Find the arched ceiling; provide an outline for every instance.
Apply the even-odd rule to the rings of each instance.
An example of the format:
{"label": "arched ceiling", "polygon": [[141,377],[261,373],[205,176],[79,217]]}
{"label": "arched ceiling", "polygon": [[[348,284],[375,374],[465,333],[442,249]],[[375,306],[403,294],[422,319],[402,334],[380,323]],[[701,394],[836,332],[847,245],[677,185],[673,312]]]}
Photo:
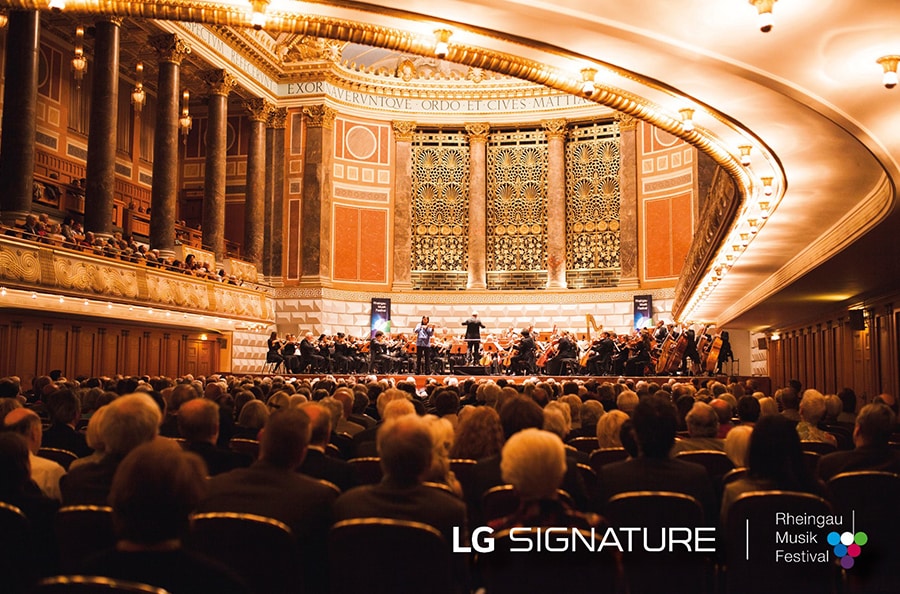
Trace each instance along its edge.
{"label": "arched ceiling", "polygon": [[[108,10],[120,15],[215,23],[221,28],[237,27],[236,44],[269,64],[274,77],[303,77],[309,63],[295,56],[307,42],[320,36],[341,43],[340,52],[355,64],[369,66],[389,62],[393,51],[431,58],[436,28],[451,29],[449,60],[465,67],[484,68],[578,94],[581,68],[597,67],[600,90],[591,99],[647,120],[690,141],[730,167],[747,198],[739,227],[732,229],[709,273],[752,219],[757,220],[762,177],[774,177],[771,215],[719,280],[702,279],[692,297],[677,304],[679,317],[769,331],[815,317],[826,311],[863,304],[869,297],[898,290],[900,247],[894,233],[900,223],[896,197],[900,148],[900,88],[890,92],[881,85],[881,67],[874,62],[881,55],[900,53],[900,3],[885,0],[860,4],[839,0],[780,0],[774,4],[774,30],[764,34],[756,27],[756,9],[745,0],[591,0],[450,0],[425,4],[418,0],[359,2],[301,2],[274,0],[267,6],[268,23],[262,31],[239,28],[249,24],[249,2],[214,3],[198,0],[160,4],[147,1],[96,3],[70,2],[66,9],[89,15]],[[685,106],[695,109],[696,131],[684,131],[677,111]],[[735,163],[739,144],[753,145],[752,164],[745,169]],[[29,3],[0,0],[0,4],[24,6]]]}

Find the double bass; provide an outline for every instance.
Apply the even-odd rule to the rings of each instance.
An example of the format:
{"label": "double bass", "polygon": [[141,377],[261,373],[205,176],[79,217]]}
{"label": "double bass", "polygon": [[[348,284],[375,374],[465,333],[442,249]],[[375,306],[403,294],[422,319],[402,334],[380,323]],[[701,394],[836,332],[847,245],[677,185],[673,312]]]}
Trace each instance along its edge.
{"label": "double bass", "polygon": [[712,341],[709,351],[704,360],[704,370],[711,375],[715,374],[718,365],[718,361],[723,342],[720,332]]}

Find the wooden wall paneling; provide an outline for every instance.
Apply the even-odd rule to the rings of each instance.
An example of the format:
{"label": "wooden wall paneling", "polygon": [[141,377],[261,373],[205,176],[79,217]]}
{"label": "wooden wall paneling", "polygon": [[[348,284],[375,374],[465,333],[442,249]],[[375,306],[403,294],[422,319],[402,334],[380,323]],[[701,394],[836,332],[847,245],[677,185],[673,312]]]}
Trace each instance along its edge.
{"label": "wooden wall paneling", "polygon": [[121,369],[118,362],[120,349],[119,336],[118,332],[111,332],[106,328],[100,328],[103,332],[99,339],[102,344],[100,366],[101,374],[107,375],[111,375],[120,373]]}
{"label": "wooden wall paneling", "polygon": [[81,375],[89,376],[94,375],[94,347],[96,335],[96,328],[81,326],[78,332],[73,332],[73,337],[72,348],[74,352],[73,357],[72,373],[74,377]]}
{"label": "wooden wall paneling", "polygon": [[122,361],[122,369],[124,374],[129,375],[142,375],[140,360],[141,336],[139,331],[122,329],[121,349],[123,354]]}
{"label": "wooden wall paneling", "polygon": [[823,356],[825,368],[824,381],[824,387],[826,393],[833,394],[840,390],[837,386],[838,361],[836,355],[836,329],[831,321],[829,322],[823,333]]}
{"label": "wooden wall paneling", "polygon": [[38,332],[36,371],[41,375],[46,375],[52,368],[51,355],[51,351],[53,324],[47,323],[41,323]]}
{"label": "wooden wall paneling", "polygon": [[61,324],[56,324],[51,329],[49,336],[49,342],[47,346],[48,357],[47,366],[48,371],[57,369],[62,371],[65,377],[71,377],[70,371],[67,365],[69,359],[68,354],[71,339],[70,332],[70,326]]}
{"label": "wooden wall paneling", "polygon": [[874,376],[878,379],[878,393],[886,393],[897,394],[892,379],[895,375],[893,363],[895,356],[892,346],[892,317],[889,310],[883,313],[874,315],[874,322],[876,334],[877,362],[878,367]]}
{"label": "wooden wall paneling", "polygon": [[186,349],[183,368],[186,374],[191,374],[195,376],[200,374],[199,368],[201,367],[201,346],[204,341],[196,340],[190,340],[186,342]]}
{"label": "wooden wall paneling", "polygon": [[10,325],[6,323],[0,323],[0,377],[4,377],[12,375],[10,363],[10,355],[11,351],[9,346],[10,336]]}

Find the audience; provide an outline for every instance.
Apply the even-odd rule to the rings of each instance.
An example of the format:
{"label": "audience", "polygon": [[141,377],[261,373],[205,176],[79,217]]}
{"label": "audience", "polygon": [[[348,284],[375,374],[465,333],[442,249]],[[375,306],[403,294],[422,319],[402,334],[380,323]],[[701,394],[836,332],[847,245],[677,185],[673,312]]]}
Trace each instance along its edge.
{"label": "audience", "polygon": [[630,418],[627,414],[619,410],[613,410],[602,415],[596,424],[596,434],[599,448],[619,448],[623,447],[621,436],[622,427]]}
{"label": "audience", "polygon": [[305,458],[298,471],[311,477],[328,481],[333,484],[341,491],[345,491],[357,485],[359,481],[355,467],[347,462],[337,457],[328,455],[326,451],[332,431],[332,418],[328,409],[320,404],[312,402],[305,402],[298,408],[308,415],[311,431],[310,440]]}
{"label": "audience", "polygon": [[836,447],[837,443],[836,437],[818,428],[818,424],[823,421],[826,411],[826,399],[818,390],[808,389],[804,393],[799,406],[800,421],[795,428],[802,441],[812,441],[828,443]]}
{"label": "audience", "polygon": [[236,468],[249,466],[253,460],[249,455],[221,448],[216,445],[219,435],[220,409],[214,402],[205,398],[191,400],[181,405],[177,419],[179,432],[184,440],[182,445],[185,450],[196,454],[204,460],[210,477]]}
{"label": "audience", "polygon": [[677,439],[672,451],[673,455],[683,451],[706,450],[724,451],[724,439],[718,437],[719,425],[719,416],[714,408],[708,404],[697,401],[686,416],[686,421],[689,437]]}
{"label": "audience", "polygon": [[750,438],[753,431],[753,427],[746,425],[740,425],[731,429],[725,439],[725,452],[736,468],[742,468],[747,466]]}
{"label": "audience", "polygon": [[39,416],[30,409],[19,408],[8,413],[5,417],[3,423],[5,429],[20,434],[25,440],[29,450],[30,477],[37,485],[44,495],[58,501],[61,497],[59,485],[60,479],[67,471],[59,464],[51,460],[37,456],[38,451],[41,447],[42,433],[42,424]]}
{"label": "audience", "polygon": [[69,389],[62,389],[51,392],[46,401],[51,424],[43,434],[41,446],[67,450],[81,457],[89,455],[92,451],[87,445],[85,436],[76,430],[76,424],[81,415],[81,403],[77,396]]}
{"label": "audience", "polygon": [[468,459],[477,460],[499,454],[503,445],[503,431],[499,415],[495,409],[489,406],[480,407],[466,407],[467,412],[461,418],[456,430],[456,435],[449,456],[454,459]]}
{"label": "audience", "polygon": [[873,403],[863,407],[857,416],[853,432],[854,449],[849,451],[839,451],[827,454],[819,460],[817,471],[819,477],[825,481],[840,473],[863,470],[870,470],[900,473],[900,451],[893,449],[888,445],[895,424],[895,416],[887,405]]}

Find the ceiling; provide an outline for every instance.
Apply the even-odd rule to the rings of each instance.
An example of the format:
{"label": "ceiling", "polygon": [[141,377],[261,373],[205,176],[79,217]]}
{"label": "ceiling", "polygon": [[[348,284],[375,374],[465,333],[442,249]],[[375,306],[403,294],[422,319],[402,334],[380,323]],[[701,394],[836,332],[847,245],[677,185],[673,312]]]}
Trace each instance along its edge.
{"label": "ceiling", "polygon": [[[273,0],[268,11],[278,18],[265,30],[279,47],[296,45],[298,26],[283,15],[307,22],[320,16],[397,29],[426,39],[439,26],[454,30],[451,43],[533,60],[577,75],[577,65],[610,65],[618,74],[616,84],[672,111],[687,103],[696,108],[695,122],[704,135],[685,137],[699,144],[708,137],[732,152],[748,140],[759,149],[747,171],[753,176],[773,175],[776,180],[775,210],[726,274],[689,313],[693,319],[759,331],[775,330],[843,308],[862,305],[872,297],[900,290],[900,244],[894,231],[900,229],[896,190],[900,175],[900,87],[889,91],[881,85],[880,55],[900,53],[900,1],[880,0],[861,3],[842,0],[778,0],[774,6],[774,29],[764,34],[756,26],[756,9],[745,0],[568,0],[447,0],[425,3],[420,0],[378,0],[371,2],[295,2]],[[343,46],[343,58],[370,67],[391,60],[391,53],[354,44]],[[176,9],[146,1],[114,4],[119,15]],[[210,4],[226,14],[215,22],[234,22],[234,4]],[[447,57],[470,60],[470,52],[461,49]],[[427,53],[425,45],[412,43],[412,53]],[[198,20],[197,13],[178,12],[179,18]],[[399,42],[385,38],[384,45],[392,51]]]}

